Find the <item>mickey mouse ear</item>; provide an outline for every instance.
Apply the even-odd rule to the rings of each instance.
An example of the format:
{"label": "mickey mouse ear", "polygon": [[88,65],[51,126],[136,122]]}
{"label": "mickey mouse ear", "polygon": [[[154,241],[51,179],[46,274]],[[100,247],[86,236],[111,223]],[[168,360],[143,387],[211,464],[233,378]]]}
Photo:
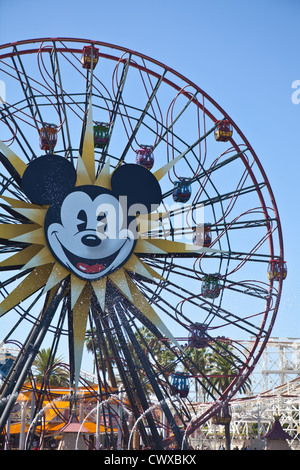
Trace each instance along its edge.
{"label": "mickey mouse ear", "polygon": [[156,209],[160,204],[162,200],[162,194],[160,186],[156,178],[148,169],[136,164],[127,164],[119,167],[113,172],[111,179],[111,185],[113,193],[118,196],[127,196],[127,203],[128,207],[134,204],[140,204],[146,207],[148,213]]}
{"label": "mickey mouse ear", "polygon": [[65,158],[55,155],[48,154],[31,161],[25,171],[22,178],[21,187],[22,190],[32,203],[43,205],[52,204],[61,200],[74,188],[76,181],[76,172],[72,164]]}

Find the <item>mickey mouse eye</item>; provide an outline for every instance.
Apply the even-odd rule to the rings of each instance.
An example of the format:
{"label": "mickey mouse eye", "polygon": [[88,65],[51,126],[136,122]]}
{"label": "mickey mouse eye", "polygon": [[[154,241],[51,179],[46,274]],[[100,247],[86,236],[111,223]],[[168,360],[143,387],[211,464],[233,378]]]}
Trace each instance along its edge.
{"label": "mickey mouse eye", "polygon": [[78,224],[77,223],[77,227],[78,231],[82,231],[86,229],[87,223],[87,215],[85,211],[84,210],[80,210],[77,216],[77,219],[82,222]]}

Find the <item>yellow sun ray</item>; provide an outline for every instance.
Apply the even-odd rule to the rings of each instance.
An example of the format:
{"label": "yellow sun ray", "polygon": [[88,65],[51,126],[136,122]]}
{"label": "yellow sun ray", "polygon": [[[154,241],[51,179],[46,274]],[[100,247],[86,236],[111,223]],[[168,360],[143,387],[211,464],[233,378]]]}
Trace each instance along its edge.
{"label": "yellow sun ray", "polygon": [[166,218],[166,217],[170,217],[170,212],[153,212],[149,214],[141,214],[136,217],[137,222],[138,221],[141,220],[147,220],[151,221],[151,220],[155,221]]}
{"label": "yellow sun ray", "polygon": [[81,157],[82,156],[78,156],[77,163],[77,177],[76,186],[85,185],[91,185],[92,183],[89,175],[85,165]]}
{"label": "yellow sun ray", "polygon": [[137,221],[139,236],[141,237],[146,236],[143,234],[147,234],[150,231],[156,229],[158,229],[162,227],[162,225],[161,221],[157,220],[149,220],[140,218],[139,217]]}
{"label": "yellow sun ray", "polygon": [[43,207],[47,210],[47,206],[42,206],[37,205],[24,201],[1,195],[0,198],[2,199],[13,207],[15,208],[34,209],[39,209],[39,210]]}
{"label": "yellow sun ray", "polygon": [[172,342],[182,351],[183,351],[181,347],[155,311],[144,296],[140,290],[131,279],[128,274],[126,275],[128,284],[131,291],[132,298],[134,298],[134,304],[140,312],[156,326],[161,332],[164,335]]}
{"label": "yellow sun ray", "polygon": [[6,157],[9,161],[12,166],[14,167],[18,174],[22,177],[25,170],[26,170],[27,166],[14,152],[1,141],[0,142],[0,150]]}
{"label": "yellow sun ray", "polygon": [[55,295],[57,291],[57,288],[53,288],[49,290],[48,298],[46,298],[45,307],[45,309],[47,309]]}
{"label": "yellow sun ray", "polygon": [[78,300],[73,308],[73,327],[74,349],[74,363],[75,375],[75,391],[77,390],[82,360],[83,351],[85,340],[85,336],[90,303],[91,291],[89,284],[85,283],[84,289],[82,291]]}
{"label": "yellow sun ray", "polygon": [[158,181],[160,181],[170,170],[184,155],[185,154],[181,154],[175,158],[159,169],[153,173],[153,174]]}
{"label": "yellow sun ray", "polygon": [[105,304],[105,299],[106,289],[107,279],[106,277],[104,278],[93,282],[92,285],[93,289],[98,301],[100,306],[102,310],[104,310]]}
{"label": "yellow sun ray", "polygon": [[53,268],[50,274],[46,284],[44,288],[44,292],[48,291],[54,287],[61,281],[71,274],[71,273],[57,262],[55,262],[53,266]]}
{"label": "yellow sun ray", "polygon": [[224,251],[191,244],[169,240],[163,239],[149,238],[146,240],[138,240],[141,242],[136,244],[135,253],[200,253],[222,253]]}
{"label": "yellow sun ray", "polygon": [[103,187],[107,189],[111,190],[111,183],[110,164],[110,158],[108,158],[103,167],[95,182],[96,185]]}
{"label": "yellow sun ray", "polygon": [[35,268],[31,273],[27,275],[25,279],[0,303],[0,316],[3,315],[33,294],[42,288],[46,283],[48,279],[52,269],[52,264],[44,265],[45,266]]}
{"label": "yellow sun ray", "polygon": [[34,257],[35,257],[40,250],[43,248],[39,245],[30,245],[25,248],[1,262],[0,263],[0,267],[19,266],[23,266],[28,262]]}
{"label": "yellow sun ray", "polygon": [[[23,268],[24,270],[32,268],[43,265],[48,264],[52,262],[54,264],[55,261],[52,254],[48,248],[48,246],[44,247],[34,256],[25,264]],[[40,248],[40,245],[30,245],[33,246],[39,246]]]}
{"label": "yellow sun ray", "polygon": [[77,302],[87,282],[86,281],[79,278],[73,274],[71,274],[71,307],[72,309]]}
{"label": "yellow sun ray", "polygon": [[[27,243],[43,245],[45,246],[46,244],[46,240],[43,226],[36,229],[36,230],[25,233],[21,235],[17,236],[11,238],[12,241]],[[26,224],[22,224],[23,226]]]}
{"label": "yellow sun ray", "polygon": [[161,280],[165,279],[158,273],[153,269],[141,260],[134,254],[129,258],[129,259],[124,266],[124,269],[131,272],[136,273],[151,280],[153,280],[153,278],[157,278]]}
{"label": "yellow sun ray", "polygon": [[15,211],[32,221],[41,226],[43,226],[47,210],[46,208],[40,208],[36,209],[30,208],[14,208]]}
{"label": "yellow sun ray", "polygon": [[14,210],[28,219],[43,227],[44,225],[47,209],[40,209],[42,208],[36,209],[22,209],[14,208]]}
{"label": "yellow sun ray", "polygon": [[154,212],[149,214],[141,214],[136,217],[136,220],[138,229],[139,237],[144,239],[148,238],[147,234],[152,232],[152,230],[164,230],[163,226],[168,222],[163,219],[170,218],[170,212]]}
{"label": "yellow sun ray", "polygon": [[35,230],[40,228],[38,225],[34,224],[0,224],[0,239],[12,240],[16,237],[29,234],[30,233]]}
{"label": "yellow sun ray", "polygon": [[110,280],[127,299],[133,302],[133,297],[132,299],[131,291],[128,285],[127,278],[126,274],[123,268],[121,268],[108,276]]}
{"label": "yellow sun ray", "polygon": [[81,160],[78,158],[80,165],[77,169],[77,173],[81,182],[82,177],[86,178],[86,174],[80,175],[83,170],[81,162],[86,170],[90,183],[83,183],[86,184],[95,184],[95,164],[94,141],[93,123],[92,108],[92,104],[90,99],[86,123],[86,126],[82,151]]}
{"label": "yellow sun ray", "polygon": [[166,254],[167,252],[156,246],[155,246],[149,242],[149,239],[143,239],[139,238],[137,241],[134,251],[134,253],[147,254],[156,254],[154,253],[161,254]]}

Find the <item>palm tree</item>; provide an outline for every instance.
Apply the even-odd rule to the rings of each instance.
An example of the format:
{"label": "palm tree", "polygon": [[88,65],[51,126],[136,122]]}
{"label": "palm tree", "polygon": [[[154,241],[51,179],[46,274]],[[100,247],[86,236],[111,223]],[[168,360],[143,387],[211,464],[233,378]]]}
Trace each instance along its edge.
{"label": "palm tree", "polygon": [[[185,366],[184,370],[191,373],[195,376],[199,376],[200,372],[204,375],[209,375],[211,367],[210,359],[212,357],[206,348],[199,348],[201,349],[193,348],[187,348],[186,353],[191,359],[194,364],[187,369]],[[202,389],[203,401],[207,400],[207,393],[208,387],[206,381],[202,379],[202,385],[199,390],[199,381],[195,380],[196,401],[200,401],[199,394],[200,396],[200,389]]]}
{"label": "palm tree", "polygon": [[[175,355],[167,346],[167,344],[157,339],[157,337],[145,327],[143,325],[135,335],[140,345],[145,352],[150,361],[150,355],[164,368],[168,366],[173,367],[169,365],[175,360]],[[151,350],[151,355],[149,354]]]}
{"label": "palm tree", "polygon": [[47,382],[50,386],[59,387],[69,387],[69,374],[67,370],[62,366],[62,357],[57,357],[51,358],[51,348],[47,349],[41,349],[37,355],[33,365],[35,370],[34,376],[37,382],[43,383],[43,381]]}
{"label": "palm tree", "polygon": [[176,357],[174,353],[169,349],[167,343],[162,341],[158,340],[156,336],[145,327],[143,326],[135,334],[136,338],[148,359],[149,363],[151,363],[157,372],[161,382],[166,383],[165,379],[162,375],[161,371],[164,371],[168,375],[175,371],[176,365],[175,361]]}
{"label": "palm tree", "polygon": [[91,330],[87,330],[86,335],[86,345],[88,352],[93,352],[96,356],[94,363],[96,360],[104,375],[107,371],[110,383],[113,388],[118,388],[117,379],[115,375],[113,367],[115,364],[115,360],[107,342],[101,337],[98,341],[98,336],[94,328]]}
{"label": "palm tree", "polygon": [[[238,375],[239,370],[236,364],[236,357],[234,349],[232,346],[224,342],[215,348],[215,349],[210,355],[210,366],[211,364],[210,376],[211,384],[223,394],[231,383],[232,382],[232,378]],[[230,450],[230,422],[225,424],[225,446],[227,450]],[[251,389],[251,382],[249,378],[248,380],[244,382],[239,391],[239,393],[245,393]],[[229,408],[228,404],[224,410],[224,416],[229,416]]]}

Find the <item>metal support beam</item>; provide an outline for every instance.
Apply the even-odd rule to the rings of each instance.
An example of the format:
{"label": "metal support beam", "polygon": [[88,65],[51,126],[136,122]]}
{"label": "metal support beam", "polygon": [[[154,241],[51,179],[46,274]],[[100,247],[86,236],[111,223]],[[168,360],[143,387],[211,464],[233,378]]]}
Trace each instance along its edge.
{"label": "metal support beam", "polygon": [[25,381],[29,371],[33,363],[51,323],[53,317],[63,296],[68,279],[67,277],[59,286],[53,298],[43,314],[41,321],[36,324],[28,339],[26,349],[19,356],[16,363],[13,368],[13,373],[9,376],[9,380],[5,387],[1,396],[0,409],[0,433],[2,432],[8,419],[17,398]]}
{"label": "metal support beam", "polygon": [[[118,350],[110,328],[108,323],[110,318],[103,314],[101,317],[101,321],[103,325],[105,334],[105,341],[107,341],[108,345],[112,352],[112,355],[116,363],[121,380],[125,390],[134,416],[137,421],[140,415],[140,411],[137,403],[136,398],[133,392],[132,385],[129,380],[129,376],[128,372],[125,368],[124,363],[119,356],[119,352]],[[99,320],[98,316],[101,309],[96,298],[94,296],[94,303],[96,306],[92,311],[94,318],[96,326],[100,332],[101,328],[100,325],[97,326]],[[145,428],[142,422],[138,423],[138,428],[143,441],[146,446],[148,441],[148,437],[146,433]]]}
{"label": "metal support beam", "polygon": [[120,158],[119,163],[120,164],[122,163],[125,158],[127,153],[130,148],[135,137],[143,121],[144,117],[145,117],[152,102],[155,97],[158,90],[164,78],[167,71],[166,68],[163,73],[160,77],[155,86],[141,115],[137,122],[132,134]]}
{"label": "metal support beam", "polygon": [[182,436],[180,431],[170,410],[158,385],[154,375],[151,369],[148,361],[130,326],[128,321],[123,311],[122,305],[116,304],[117,311],[126,331],[131,342],[137,354],[150,383],[157,398],[173,432],[180,449],[182,445]]}
{"label": "metal support beam", "polygon": [[[66,157],[69,156],[73,159],[72,151],[72,147],[68,119],[66,110],[65,97],[65,93],[63,88],[61,75],[58,57],[57,50],[55,41],[53,43],[53,48],[50,54],[50,58],[52,70],[55,89],[55,94],[57,101],[58,106],[57,108],[61,123],[63,123],[61,128],[63,144]],[[63,116],[62,117],[61,108],[63,112]],[[56,78],[57,75],[58,81]]]}
{"label": "metal support beam", "polygon": [[[128,371],[133,381],[137,396],[141,404],[143,411],[147,412],[151,406],[148,402],[143,388],[137,373],[135,365],[132,358],[132,354],[129,349],[120,323],[117,317],[116,310],[118,313],[118,304],[114,302],[114,303],[110,305],[109,311],[109,315],[112,321],[126,361],[128,367]],[[151,413],[148,413],[144,416],[147,420],[149,427],[151,431],[153,441],[156,449],[163,449],[162,441],[157,430],[153,417]],[[116,299],[116,293],[114,289],[110,289],[111,293],[111,298]]]}
{"label": "metal support beam", "polygon": [[109,143],[110,142],[116,120],[118,113],[121,101],[124,88],[130,64],[131,57],[130,53],[128,59],[125,63],[122,72],[121,78],[118,87],[116,98],[114,102],[110,123],[108,141],[102,153],[102,157],[101,159],[104,164],[104,162],[107,154]]}

